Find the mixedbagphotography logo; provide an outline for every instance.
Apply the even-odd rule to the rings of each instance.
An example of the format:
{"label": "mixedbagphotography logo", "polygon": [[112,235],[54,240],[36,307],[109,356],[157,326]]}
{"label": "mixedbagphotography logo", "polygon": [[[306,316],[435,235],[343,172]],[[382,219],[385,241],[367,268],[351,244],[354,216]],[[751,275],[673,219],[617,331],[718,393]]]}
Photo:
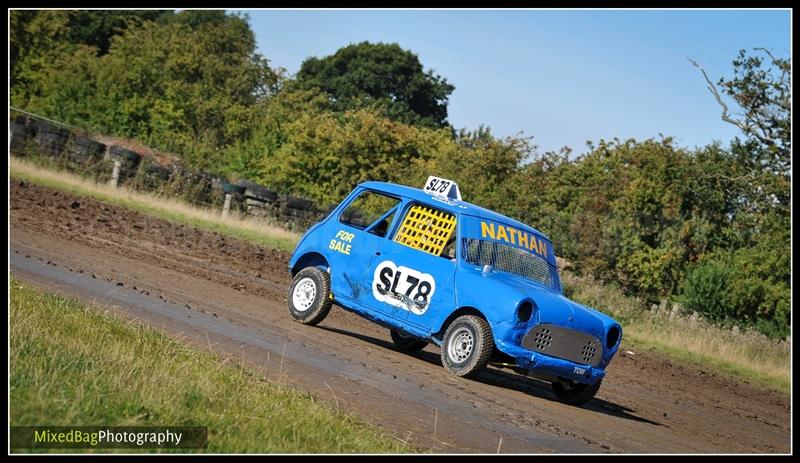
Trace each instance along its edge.
{"label": "mixedbagphotography logo", "polygon": [[207,448],[207,428],[199,426],[164,426],[160,427],[144,426],[125,427],[81,426],[72,427],[64,426],[11,426],[10,431],[11,449],[30,449],[47,448],[51,449],[90,448],[105,449],[122,448],[161,449],[173,448],[178,449]]}

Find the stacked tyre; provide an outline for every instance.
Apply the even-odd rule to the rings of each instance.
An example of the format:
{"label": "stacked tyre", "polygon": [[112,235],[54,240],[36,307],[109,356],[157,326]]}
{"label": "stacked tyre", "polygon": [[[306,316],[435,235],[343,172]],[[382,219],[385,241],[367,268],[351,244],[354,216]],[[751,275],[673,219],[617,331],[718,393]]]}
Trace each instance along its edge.
{"label": "stacked tyre", "polygon": [[121,163],[119,175],[119,180],[128,178],[134,175],[138,165],[141,160],[141,156],[137,153],[126,148],[116,145],[111,145],[108,150],[110,157],[112,161],[118,161]]}
{"label": "stacked tyre", "polygon": [[242,186],[226,181],[223,181],[223,190],[226,194],[230,194],[234,196],[239,196],[243,197],[246,187]]}
{"label": "stacked tyre", "polygon": [[159,180],[161,182],[165,182],[169,180],[171,172],[170,169],[159,164],[154,164],[149,165],[146,169],[146,171],[149,177]]}
{"label": "stacked tyre", "polygon": [[56,157],[62,154],[69,139],[70,131],[62,127],[50,123],[46,121],[37,121],[35,139],[42,153],[48,156]]}
{"label": "stacked tyre", "polygon": [[285,196],[283,199],[284,207],[282,212],[287,216],[300,219],[308,217],[315,209],[313,203],[309,200],[303,198],[292,196]]}
{"label": "stacked tyre", "polygon": [[272,215],[273,208],[279,199],[277,193],[271,190],[266,187],[250,181],[240,181],[239,185],[245,187],[244,194],[243,192],[248,215],[258,216],[262,217]]}
{"label": "stacked tyre", "polygon": [[283,220],[293,229],[302,230],[307,228],[322,218],[322,213],[318,211],[312,202],[308,199],[292,196],[282,196],[281,201],[280,214]]}
{"label": "stacked tyre", "polygon": [[231,202],[230,206],[231,210],[237,210],[241,211],[244,203],[244,193],[246,189],[245,187],[228,181],[223,179],[222,188],[225,195],[231,195]]}
{"label": "stacked tyre", "polygon": [[72,160],[79,163],[85,163],[94,160],[99,160],[103,155],[106,149],[106,145],[105,145],[82,135],[77,135],[71,145],[71,148],[69,154]]}
{"label": "stacked tyre", "polygon": [[30,126],[25,118],[21,116],[18,116],[10,122],[9,128],[11,140],[10,145],[10,149],[11,153],[23,156],[27,154],[29,145],[35,134],[34,128]]}
{"label": "stacked tyre", "polygon": [[142,187],[146,190],[152,191],[161,189],[170,179],[172,172],[169,168],[156,163],[146,162],[148,163],[141,163],[139,176],[141,176],[139,184]]}

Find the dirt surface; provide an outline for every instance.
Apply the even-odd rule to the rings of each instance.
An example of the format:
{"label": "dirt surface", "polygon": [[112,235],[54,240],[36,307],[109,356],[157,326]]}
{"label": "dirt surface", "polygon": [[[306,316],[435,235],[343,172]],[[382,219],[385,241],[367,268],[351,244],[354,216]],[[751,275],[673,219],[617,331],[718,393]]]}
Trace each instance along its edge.
{"label": "dirt surface", "polygon": [[311,392],[315,397],[386,428],[421,451],[456,453],[478,452],[647,453],[788,453],[790,449],[790,396],[691,365],[683,365],[655,352],[626,353],[625,345],[611,364],[597,398],[580,409],[556,402],[548,384],[490,366],[476,381],[449,376],[440,365],[438,348],[431,346],[412,356],[394,349],[387,330],[337,308],[316,328],[291,322],[286,305],[288,254],[191,227],[171,223],[86,198],[12,180],[11,185],[11,272],[17,277],[43,287],[78,296],[157,326],[193,345],[211,349],[235,363],[240,361],[263,370],[267,377]]}

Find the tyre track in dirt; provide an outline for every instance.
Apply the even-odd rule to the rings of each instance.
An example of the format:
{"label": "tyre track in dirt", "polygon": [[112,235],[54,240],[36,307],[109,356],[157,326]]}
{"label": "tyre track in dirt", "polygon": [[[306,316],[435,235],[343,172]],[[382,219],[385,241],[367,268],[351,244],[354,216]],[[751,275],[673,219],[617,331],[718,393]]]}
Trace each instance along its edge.
{"label": "tyre track in dirt", "polygon": [[[242,354],[247,364],[261,369],[269,377],[313,393],[316,397],[385,427],[423,451],[496,453],[502,436],[502,452],[779,453],[789,452],[789,396],[694,366],[681,364],[653,352],[622,353],[612,362],[596,399],[581,409],[557,403],[547,384],[504,370],[490,368],[473,381],[447,375],[439,363],[438,349],[430,346],[413,356],[395,350],[386,330],[337,308],[316,329],[291,322],[286,307],[288,254],[189,226],[174,224],[86,198],[12,180],[11,185],[11,270],[16,276],[42,286],[113,306],[128,316],[145,320],[202,348],[211,345],[221,356],[235,360]],[[132,304],[113,294],[106,297],[99,286],[89,288],[88,281],[139,298]],[[45,267],[54,273],[44,276]]]}

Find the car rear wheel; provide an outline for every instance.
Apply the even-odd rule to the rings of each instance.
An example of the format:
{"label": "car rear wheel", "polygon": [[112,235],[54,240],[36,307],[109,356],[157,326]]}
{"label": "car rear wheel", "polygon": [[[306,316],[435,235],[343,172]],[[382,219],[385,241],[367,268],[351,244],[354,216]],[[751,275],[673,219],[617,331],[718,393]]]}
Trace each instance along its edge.
{"label": "car rear wheel", "polygon": [[333,302],[330,287],[330,275],[325,271],[316,267],[307,267],[298,272],[293,279],[288,292],[288,307],[293,320],[306,325],[315,325],[319,323],[326,317],[330,310]]}
{"label": "car rear wheel", "polygon": [[442,346],[441,359],[443,366],[449,373],[463,377],[475,377],[488,363],[494,350],[491,328],[485,320],[477,316],[471,315],[465,315],[456,319],[450,324],[445,333]]}
{"label": "car rear wheel", "polygon": [[405,334],[397,330],[391,329],[390,332],[391,337],[396,346],[405,351],[410,352],[419,351],[428,345],[428,342],[419,339]]}
{"label": "car rear wheel", "polygon": [[566,404],[573,405],[581,405],[586,403],[593,399],[600,387],[602,381],[600,380],[596,383],[592,385],[580,383],[571,380],[563,379],[558,379],[552,383],[553,390],[558,400]]}

